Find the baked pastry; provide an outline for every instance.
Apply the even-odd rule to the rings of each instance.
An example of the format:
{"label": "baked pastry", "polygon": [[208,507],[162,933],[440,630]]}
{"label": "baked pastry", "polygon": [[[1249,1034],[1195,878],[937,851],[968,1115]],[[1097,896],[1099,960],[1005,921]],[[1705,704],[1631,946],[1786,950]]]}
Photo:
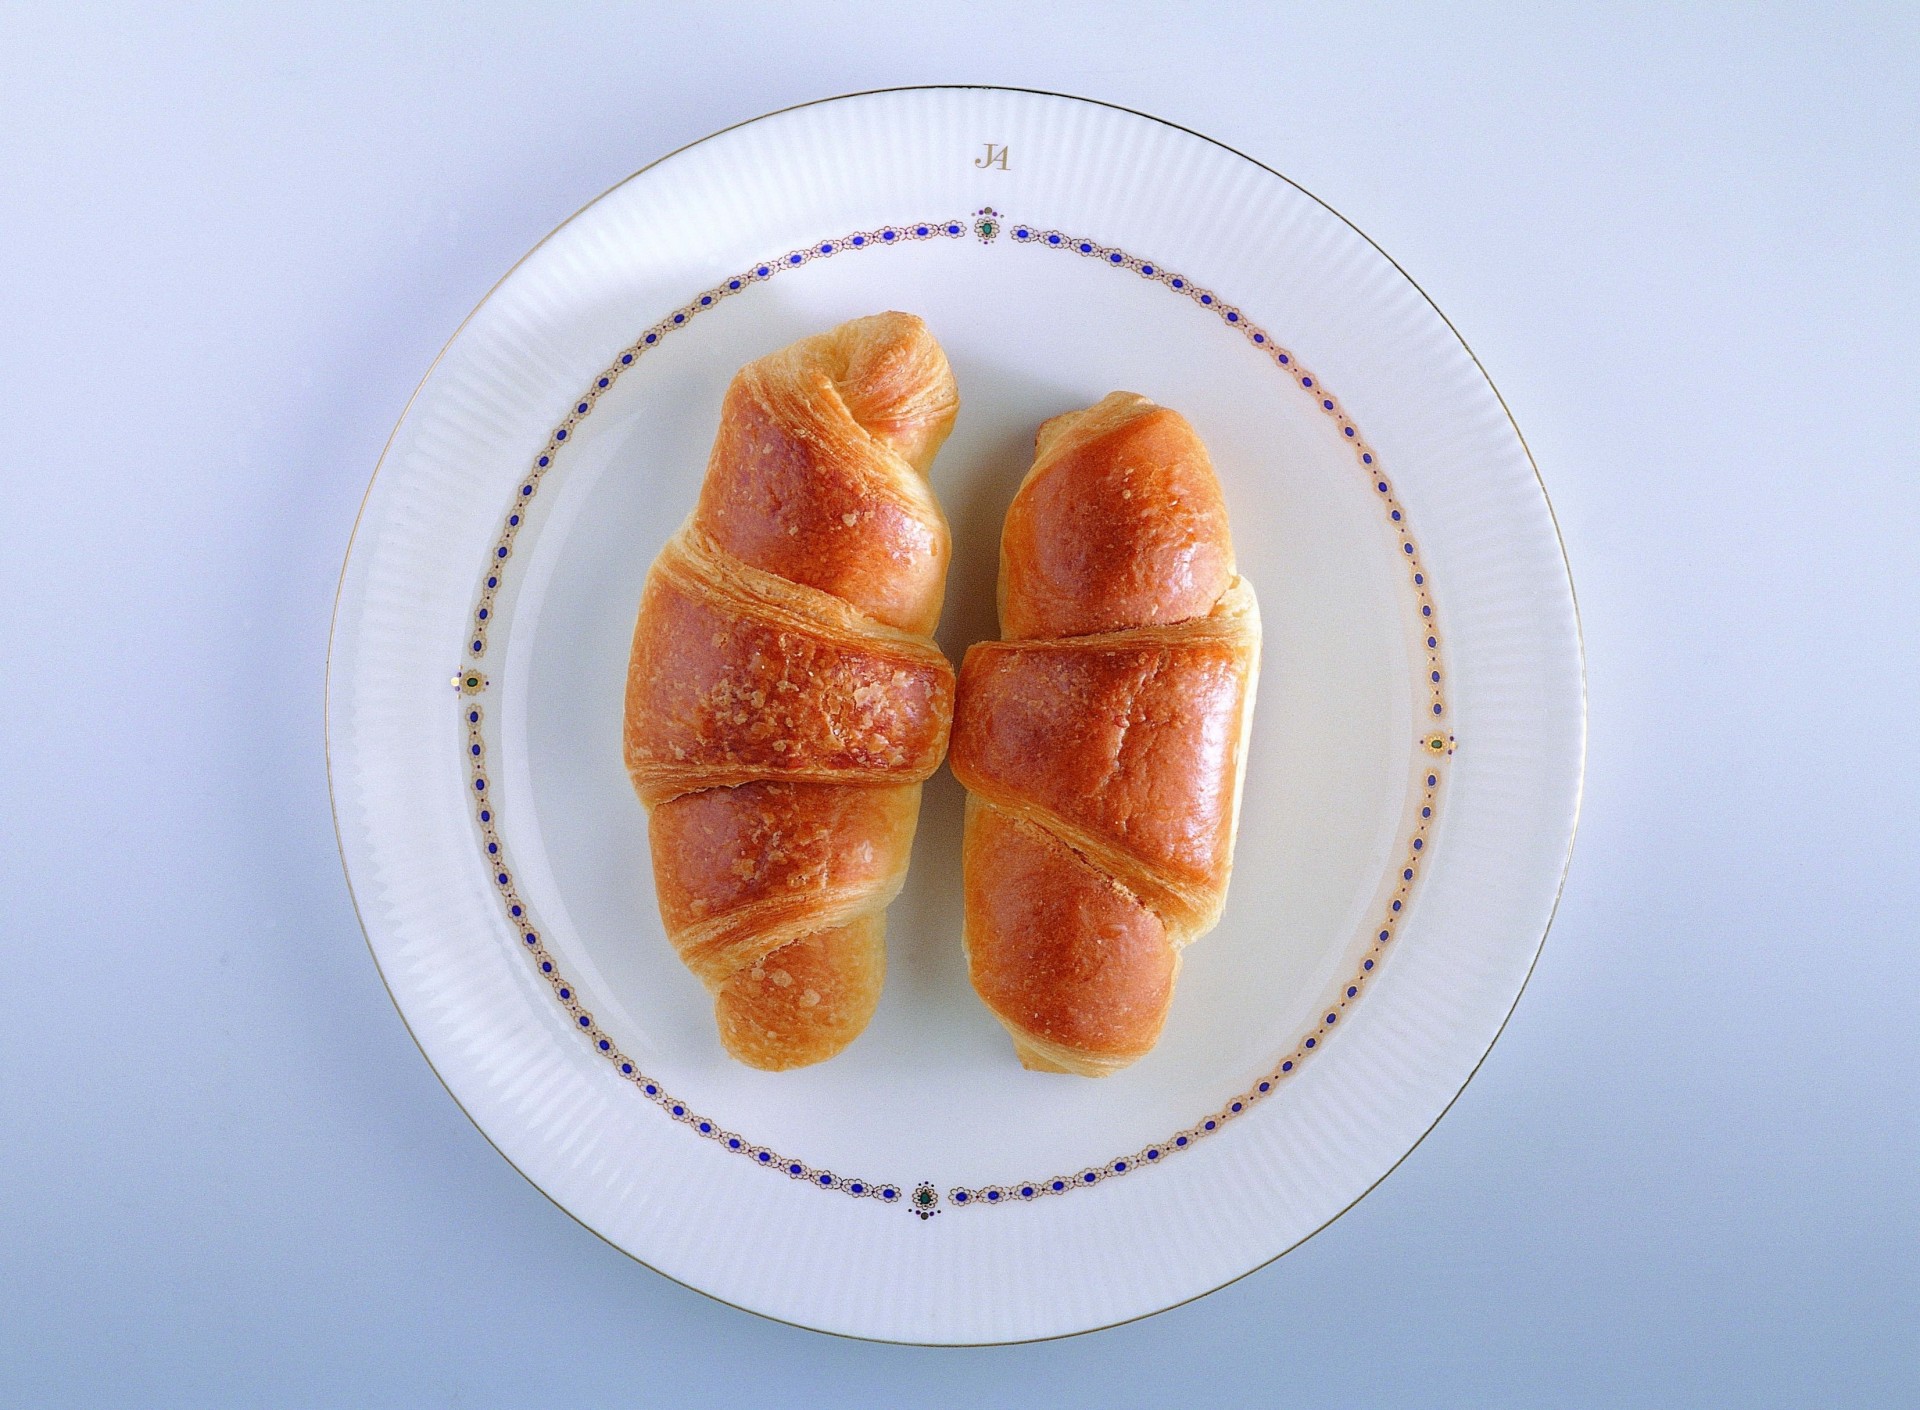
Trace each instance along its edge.
{"label": "baked pastry", "polygon": [[1215,925],[1226,897],[1257,677],[1260,631],[1254,589],[1236,573],[1224,499],[1203,443],[1185,418],[1136,394],[1116,392],[1089,409],[1052,418],[1037,433],[1035,458],[1004,520],[999,587],[1002,640],[974,645],[962,664],[952,744],[953,771],[968,790],[964,844],[967,959],[974,988],[1011,1035],[1022,1064],[1038,1070],[1105,1076],[1149,1052],[1163,1028],[1185,946]]}
{"label": "baked pastry", "polygon": [[730,383],[697,508],[653,563],[638,612],[625,695],[624,760],[648,815],[657,896],[668,937],[681,958],[714,995],[720,1039],[735,1059],[765,1070],[799,1067],[833,1057],[864,1029],[877,1003],[885,973],[884,910],[903,885],[924,780],[939,766],[948,739],[954,687],[952,667],[933,642],[949,556],[949,530],[925,474],[956,416],[958,397],[946,357],[921,319],[897,311],[854,320],[746,365]]}

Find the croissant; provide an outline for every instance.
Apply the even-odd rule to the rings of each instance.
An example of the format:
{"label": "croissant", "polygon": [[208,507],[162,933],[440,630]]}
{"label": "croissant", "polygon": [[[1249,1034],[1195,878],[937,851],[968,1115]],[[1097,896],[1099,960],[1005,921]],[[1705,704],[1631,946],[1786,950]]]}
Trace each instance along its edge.
{"label": "croissant", "polygon": [[1255,591],[1236,571],[1224,501],[1203,443],[1184,417],[1135,394],[1116,392],[1089,409],[1052,418],[1038,432],[1035,458],[1007,514],[1002,535],[999,598],[1002,640],[974,645],[962,661],[952,741],[952,769],[968,791],[964,833],[965,944],[971,981],[1029,1069],[1106,1076],[1148,1053],[1162,1032],[1185,946],[1216,924],[1226,896],[1258,669],[1260,630]]}
{"label": "croissant", "polygon": [[729,385],[698,505],[651,567],[636,622],[625,695],[624,761],[649,817],[650,845],[662,922],[679,956],[714,996],[719,1036],[730,1055],[754,1067],[777,1070],[817,1063],[838,1053],[864,1029],[878,1001],[885,973],[884,910],[903,886],[924,780],[938,767],[946,748],[954,690],[952,667],[933,642],[950,551],[949,531],[926,474],[957,413],[957,391],[944,353],[920,318],[897,312],[856,319],[746,365]]}

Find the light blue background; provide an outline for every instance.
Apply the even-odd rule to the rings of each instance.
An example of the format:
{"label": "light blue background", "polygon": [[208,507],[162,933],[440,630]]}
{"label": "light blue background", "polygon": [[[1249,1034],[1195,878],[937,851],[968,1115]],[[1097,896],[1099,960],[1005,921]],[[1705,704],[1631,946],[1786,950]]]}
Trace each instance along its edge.
{"label": "light blue background", "polygon": [[[1195,12],[1022,0],[901,17],[910,5],[618,8],[204,9],[189,18],[17,6],[0,11],[0,451],[5,467],[0,1103],[0,1402],[24,1405],[1912,1405],[1920,1402],[1920,964],[1915,948],[1920,362],[1920,15],[1913,7],[1246,7]],[[321,680],[334,582],[362,489],[410,389],[459,320],[518,256],[580,204],[659,153],[764,110],[839,91],[955,79],[1054,88],[1142,108],[1214,136],[1293,176],[1373,235],[1452,317],[1501,386],[1553,490],[1584,611],[1593,715],[1585,820],[1557,926],[1506,1036],[1443,1124],[1374,1195],[1296,1253],[1210,1298],[1133,1326],[1059,1343],[988,1351],[897,1349],[831,1339],[753,1319],[665,1281],[596,1240],[520,1180],[451,1103],[409,1041],[366,955],[335,856],[321,749]]]}

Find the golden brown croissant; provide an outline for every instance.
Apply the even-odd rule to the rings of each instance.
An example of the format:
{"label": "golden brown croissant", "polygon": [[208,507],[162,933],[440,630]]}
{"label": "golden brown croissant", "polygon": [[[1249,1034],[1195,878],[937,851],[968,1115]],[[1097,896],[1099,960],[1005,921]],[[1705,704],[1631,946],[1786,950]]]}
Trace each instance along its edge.
{"label": "golden brown croissant", "polygon": [[1260,623],[1254,591],[1235,571],[1224,500],[1203,444],[1185,418],[1132,393],[1114,393],[1089,409],[1049,419],[1038,431],[1035,458],[1006,516],[1001,547],[1000,612],[1003,640],[972,646],[962,665],[952,744],[952,768],[969,791],[964,846],[967,955],[974,988],[1010,1033],[1025,1067],[1103,1076],[1144,1056],[1162,1032],[1184,946],[1216,924],[1226,895],[1258,668]]}
{"label": "golden brown croissant", "polygon": [[949,531],[925,475],[957,412],[957,393],[944,353],[920,319],[899,312],[854,320],[745,366],[730,383],[697,508],[655,561],[642,596],[626,684],[625,763],[648,814],[658,900],[668,936],[682,959],[714,995],[720,1036],[730,1054],[755,1067],[783,1070],[831,1058],[863,1030],[877,1003],[885,971],[884,910],[903,885],[924,780],[940,765],[952,717],[953,670],[933,642],[949,555]]}

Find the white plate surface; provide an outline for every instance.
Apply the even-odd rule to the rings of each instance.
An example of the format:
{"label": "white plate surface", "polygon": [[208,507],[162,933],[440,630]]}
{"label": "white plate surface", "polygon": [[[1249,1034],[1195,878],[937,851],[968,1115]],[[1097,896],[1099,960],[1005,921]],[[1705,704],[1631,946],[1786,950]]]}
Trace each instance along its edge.
{"label": "white plate surface", "polygon": [[[1284,1252],[1350,1206],[1418,1142],[1474,1071],[1515,1003],[1548,924],[1573,838],[1585,741],[1581,659],[1571,586],[1545,496],[1517,431],[1467,347],[1405,275],[1345,221],[1283,178],[1197,135],[1124,110],[1059,96],[995,89],[908,89],[830,100],[734,127],[653,165],[586,208],[518,264],[457,333],[416,393],[378,469],[347,557],[327,686],[329,759],[342,852],[372,950],[408,1026],[457,1101],[515,1166],[586,1226],[656,1269],[735,1305],[814,1328],[890,1340],[975,1343],[1062,1335],[1146,1314],[1211,1290]],[[654,906],[644,818],[620,762],[621,693],[634,611],[648,565],[693,503],[726,381],[743,362],[846,318],[893,307],[924,316],[949,353],[963,397],[959,422],[932,475],[956,536],[941,642],[953,657],[993,634],[998,529],[1040,421],[1123,387],[1182,410],[1208,442],[1227,493],[1240,565],[1263,602],[1264,667],[1231,895],[1221,926],[1189,951],[1165,1038],[1150,1058],[1104,1082],[1026,1073],[967,984],[959,946],[960,788],[944,770],[928,785],[909,883],[890,913],[888,987],[871,1027],[842,1057],[797,1074],[754,1073],[724,1057],[705,994],[667,946]]]}

